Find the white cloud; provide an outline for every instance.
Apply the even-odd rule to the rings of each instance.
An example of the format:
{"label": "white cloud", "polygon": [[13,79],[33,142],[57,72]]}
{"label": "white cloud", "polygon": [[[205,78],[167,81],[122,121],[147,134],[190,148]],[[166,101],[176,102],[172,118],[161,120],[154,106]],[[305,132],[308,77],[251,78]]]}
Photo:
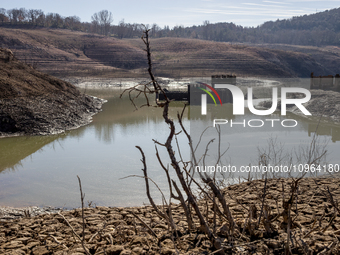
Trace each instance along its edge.
{"label": "white cloud", "polygon": [[271,5],[263,4],[255,3],[243,3],[241,4],[255,6],[270,7],[275,7],[284,8],[288,6]]}
{"label": "white cloud", "polygon": [[289,4],[291,3],[282,2],[278,2],[266,0],[262,2],[268,3],[281,4]]}

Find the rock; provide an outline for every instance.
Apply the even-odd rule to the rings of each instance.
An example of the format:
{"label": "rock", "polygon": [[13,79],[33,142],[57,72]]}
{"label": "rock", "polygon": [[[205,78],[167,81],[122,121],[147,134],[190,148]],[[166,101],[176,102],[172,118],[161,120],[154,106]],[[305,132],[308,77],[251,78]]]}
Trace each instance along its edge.
{"label": "rock", "polygon": [[18,250],[12,250],[9,252],[3,254],[18,255],[25,255],[26,253],[26,252],[20,249],[16,249]]}
{"label": "rock", "polygon": [[29,249],[33,249],[32,248],[40,245],[40,243],[35,241],[31,242],[30,242],[25,246]]}
{"label": "rock", "polygon": [[132,255],[132,251],[130,249],[126,249],[124,250],[119,254],[122,255]]}
{"label": "rock", "polygon": [[135,236],[131,242],[132,246],[134,244],[143,244],[147,243],[147,239],[144,237],[139,236]]}
{"label": "rock", "polygon": [[265,241],[265,244],[270,248],[276,249],[281,247],[283,245],[279,242],[274,240],[267,240],[269,241]]}
{"label": "rock", "polygon": [[139,247],[136,247],[132,249],[132,253],[130,254],[135,255],[140,255],[144,254],[144,252],[143,248]]}
{"label": "rock", "polygon": [[[124,209],[112,208],[85,208],[86,221],[85,236],[85,243],[92,254],[103,254],[105,248],[107,254],[176,254],[169,230],[163,221],[149,221],[159,216],[149,207]],[[223,191],[231,201],[237,197],[231,210],[236,225],[234,231],[234,247],[229,252],[244,254],[282,254],[287,237],[286,226],[280,226],[283,220],[282,216],[277,217],[277,213],[282,211],[282,184],[288,196],[291,183],[291,179],[270,179],[267,183],[267,194],[271,194],[273,199],[266,200],[266,206],[272,210],[264,210],[260,226],[256,227],[257,220],[249,220],[249,210],[251,204],[256,205],[258,211],[251,213],[259,218],[260,213],[258,209],[264,185],[263,181],[254,181],[231,186]],[[340,200],[340,178],[307,178],[300,181],[298,193],[298,199],[294,201],[291,214],[295,218],[291,230],[294,237],[295,251],[298,255],[304,252],[297,247],[304,247],[304,244],[308,245],[311,254],[319,252],[337,243],[336,237],[340,232],[340,222],[339,215],[334,215],[334,209],[323,191],[328,186],[336,202]],[[0,235],[0,254],[49,254],[64,255],[63,251],[69,254],[85,254],[79,242],[75,242],[75,238],[71,230],[60,216],[56,214],[43,214],[28,218],[20,218],[11,221],[1,222]],[[173,219],[178,228],[176,234],[175,243],[180,254],[208,254],[214,251],[211,242],[204,232],[199,230],[199,222],[197,218],[193,219],[197,229],[191,232],[187,230],[182,207],[173,205]],[[82,235],[82,228],[81,209],[62,212],[65,217],[79,235]],[[229,222],[224,218],[217,217],[217,237],[228,246]],[[142,223],[136,220],[133,225],[127,225],[125,221],[131,218],[127,212],[133,211],[156,232],[158,239],[151,235]],[[265,211],[271,221],[271,230],[267,233],[264,227],[265,217]],[[249,196],[243,194],[253,194],[252,201],[248,201],[248,207],[239,205]],[[198,201],[200,208],[205,208],[206,201]],[[338,254],[338,248],[334,248],[333,255]],[[121,211],[126,216],[118,221],[116,218],[124,217],[120,213]],[[60,244],[56,243],[51,236],[55,237]],[[213,213],[207,217],[212,220]],[[212,209],[212,203],[207,207]],[[22,235],[27,232],[30,236]],[[333,222],[329,225],[331,218]],[[249,246],[242,244],[249,243]]]}
{"label": "rock", "polygon": [[14,55],[12,51],[10,49],[0,48],[0,61],[7,63],[11,61],[13,61],[14,57]]}
{"label": "rock", "polygon": [[107,255],[120,255],[123,250],[124,250],[124,246],[118,245],[114,245],[110,247],[106,249],[105,248]]}
{"label": "rock", "polygon": [[15,240],[17,241],[12,241],[3,245],[3,248],[8,249],[16,249],[21,248],[25,246],[21,241]]}
{"label": "rock", "polygon": [[32,255],[48,255],[52,253],[46,248],[47,247],[42,246],[39,246],[32,249]]}
{"label": "rock", "polygon": [[165,248],[162,249],[161,254],[162,255],[171,255],[176,254],[176,253],[175,249],[173,249],[165,247]]}

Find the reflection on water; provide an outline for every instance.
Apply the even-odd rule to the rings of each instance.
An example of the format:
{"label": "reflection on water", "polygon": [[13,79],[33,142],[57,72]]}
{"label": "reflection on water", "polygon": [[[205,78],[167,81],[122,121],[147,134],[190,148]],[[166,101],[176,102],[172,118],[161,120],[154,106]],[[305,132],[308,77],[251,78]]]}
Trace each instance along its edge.
{"label": "reflection on water", "polygon": [[340,132],[339,125],[329,124],[324,124],[318,125],[318,123],[309,123],[308,126],[308,135],[311,136],[317,131],[316,133],[321,136],[330,136],[333,143],[340,141]]}
{"label": "reflection on water", "polygon": [[[201,134],[208,126],[212,126],[214,119],[224,119],[229,120],[227,124],[220,125],[221,129],[221,151],[228,149],[226,155],[221,158],[221,164],[226,166],[231,165],[239,169],[250,164],[254,166],[259,165],[259,150],[263,151],[268,148],[268,142],[270,139],[277,140],[277,145],[282,146],[282,152],[279,146],[276,149],[283,155],[287,153],[292,153],[293,157],[293,164],[304,163],[308,162],[296,162],[298,156],[303,156],[304,151],[308,150],[315,132],[318,134],[318,148],[327,145],[327,163],[339,164],[338,154],[340,150],[340,144],[339,139],[340,125],[323,122],[319,123],[317,118],[308,119],[289,113],[285,116],[275,113],[269,116],[255,116],[246,108],[245,115],[239,116],[232,116],[232,104],[227,104],[217,108],[213,105],[208,105],[206,117],[202,117],[200,106],[191,106],[190,113],[190,133],[193,139],[194,146],[200,141],[201,146],[197,150],[197,157],[199,158],[204,154],[206,149],[205,145],[212,139],[217,139],[217,133],[215,129],[211,128],[205,131],[204,136],[201,137]],[[218,146],[213,144],[209,148],[209,152],[205,159],[206,166],[215,166],[218,153]],[[280,122],[286,119],[293,119],[297,121],[297,126],[292,128],[283,127]],[[242,173],[239,172],[233,175],[234,178],[240,176],[246,178],[248,177],[248,172]],[[246,123],[253,120],[252,125],[262,125],[259,123],[264,123],[261,128],[251,127]],[[271,121],[267,120],[276,120],[273,128]],[[222,175],[228,177],[229,173]],[[231,126],[230,122],[235,123]],[[282,163],[284,165],[289,162]],[[326,174],[323,172],[318,174]],[[292,125],[295,123],[288,123]]]}
{"label": "reflection on water", "polygon": [[[136,205],[147,201],[145,197],[143,180],[134,178],[119,180],[129,175],[141,174],[140,152],[135,148],[136,144],[142,147],[146,155],[150,174],[152,174],[155,181],[161,182],[163,174],[159,167],[155,154],[153,139],[164,142],[168,133],[168,128],[162,118],[162,109],[144,107],[136,111],[126,95],[121,100],[119,96],[122,90],[112,89],[105,91],[105,97],[108,101],[103,107],[103,111],[96,115],[90,125],[58,135],[41,137],[14,137],[0,139],[0,163],[1,167],[0,182],[0,205],[22,206],[27,205],[47,205],[73,207],[79,206],[79,198],[76,175],[81,177],[87,201],[92,201],[98,205]],[[169,111],[171,117],[176,118],[177,111],[182,111],[182,104],[173,103]],[[87,89],[87,93],[97,96],[103,93],[103,90],[97,91]],[[184,118],[184,124],[188,126],[189,122],[185,113]],[[182,149],[182,155],[189,155],[188,151]],[[179,134],[179,141],[183,140],[184,134]],[[160,152],[164,159],[166,154],[160,148]],[[135,103],[139,104],[144,101],[138,99]]]}
{"label": "reflection on water", "polygon": [[[129,175],[141,175],[140,153],[134,146],[140,145],[145,152],[150,176],[165,190],[167,185],[164,181],[164,174],[156,159],[153,139],[163,143],[168,135],[168,127],[164,123],[161,113],[162,109],[144,107],[136,111],[127,96],[119,100],[119,95],[124,90],[116,89],[87,89],[86,93],[109,100],[103,107],[103,111],[96,115],[90,125],[58,135],[51,136],[21,137],[4,138],[0,140],[0,205],[22,206],[27,205],[45,205],[74,207],[79,206],[79,194],[76,175],[81,177],[87,201],[92,201],[98,205],[132,206],[147,203],[145,192],[144,181],[138,178],[120,179]],[[226,138],[230,144],[229,156],[235,161],[249,163],[255,156],[257,146],[264,144],[271,132],[267,129],[257,130],[250,130],[246,129],[238,130],[233,129],[229,131]],[[279,129],[275,133],[290,146],[295,145],[301,138],[307,141],[316,129],[317,120],[307,120],[301,117],[289,114],[286,118],[293,118],[299,121],[299,127],[290,131]],[[329,150],[334,153],[338,153],[340,146],[340,130],[339,125],[324,123],[318,127],[318,134],[329,138],[334,142],[330,144]],[[202,124],[198,112],[200,107],[190,107],[184,117],[184,123],[186,127],[193,126],[198,127]],[[189,152],[184,134],[178,134],[179,142],[184,145],[181,152],[183,156],[189,158]],[[170,108],[170,116],[176,119],[176,113],[182,109],[182,103],[174,102]],[[224,118],[238,120],[231,113],[231,105],[225,105]],[[165,152],[159,147],[165,165],[170,163]],[[245,119],[252,117],[247,110]],[[274,114],[270,118],[280,118],[278,114]],[[214,108],[208,111],[214,116]],[[153,189],[154,195],[158,192]]]}
{"label": "reflection on water", "polygon": [[57,136],[46,136],[34,137],[27,136],[23,137],[9,138],[0,139],[0,144],[1,148],[0,155],[0,172],[6,170],[13,170],[13,171],[21,165],[21,160],[29,156],[39,150],[43,150],[41,148],[57,139]]}

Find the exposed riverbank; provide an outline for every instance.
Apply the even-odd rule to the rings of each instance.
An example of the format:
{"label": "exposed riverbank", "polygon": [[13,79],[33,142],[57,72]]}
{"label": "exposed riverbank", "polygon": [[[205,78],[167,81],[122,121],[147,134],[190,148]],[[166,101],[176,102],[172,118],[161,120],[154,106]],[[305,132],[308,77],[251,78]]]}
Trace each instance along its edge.
{"label": "exposed riverbank", "polygon": [[[122,254],[176,254],[176,248],[180,254],[211,254],[213,250],[210,241],[199,229],[189,232],[182,208],[176,205],[172,206],[173,219],[177,226],[177,235],[171,237],[167,223],[158,216],[150,206],[127,208],[98,207],[85,209],[85,243],[91,254]],[[228,224],[224,218],[217,217],[216,235],[225,243],[226,251],[235,254],[283,254],[287,240],[287,233],[286,226],[282,223],[285,217],[283,200],[288,201],[291,187],[291,179],[271,179],[265,184],[265,180],[258,180],[230,186],[223,191],[237,227],[234,234],[234,246],[230,247],[228,243]],[[291,245],[293,254],[303,254],[307,251],[312,254],[324,251],[328,254],[339,254],[340,218],[332,203],[340,198],[340,178],[307,178],[301,180],[290,212],[293,220],[291,231],[293,239]],[[0,222],[0,254],[84,254],[84,250],[72,231],[70,224],[77,235],[82,236],[82,223],[81,208],[69,211],[61,211],[60,214],[54,213],[49,213],[36,216],[28,215],[24,218]],[[270,235],[266,234],[265,226],[261,223],[257,231],[252,226],[257,222],[260,212],[264,189],[265,195],[266,216],[262,215],[271,221],[270,226],[266,226],[272,230]],[[213,205],[210,201],[200,201],[199,206],[203,213]],[[210,221],[209,226],[213,223],[214,216],[213,212],[209,217]],[[195,226],[199,226],[198,218],[194,218]],[[251,210],[252,218],[248,218]]]}
{"label": "exposed riverbank", "polygon": [[[313,115],[309,116],[304,115],[298,107],[294,106],[287,106],[287,110],[295,114],[309,119],[314,118],[315,120],[320,119],[324,122],[331,122],[340,123],[340,93],[335,91],[314,90],[310,90],[311,94],[311,98],[308,102],[303,104],[308,111]],[[270,108],[272,104],[272,100],[265,100],[258,105],[265,108]],[[300,97],[302,95],[292,94],[296,97]],[[280,101],[279,103],[279,109],[280,107]]]}
{"label": "exposed riverbank", "polygon": [[[312,116],[317,117],[322,117],[321,121],[328,121],[333,122],[340,123],[340,93],[335,91],[314,90],[310,90],[311,92],[311,100],[304,104],[307,110],[311,112]],[[293,107],[291,110],[293,113],[301,115],[300,111],[297,107]]]}
{"label": "exposed riverbank", "polygon": [[104,100],[83,94],[72,84],[61,80],[54,77],[37,71],[32,67],[21,62],[16,59],[11,51],[6,49],[0,49],[0,137],[6,136],[25,135],[41,135],[56,134],[85,125],[91,122],[91,116],[100,111]]}

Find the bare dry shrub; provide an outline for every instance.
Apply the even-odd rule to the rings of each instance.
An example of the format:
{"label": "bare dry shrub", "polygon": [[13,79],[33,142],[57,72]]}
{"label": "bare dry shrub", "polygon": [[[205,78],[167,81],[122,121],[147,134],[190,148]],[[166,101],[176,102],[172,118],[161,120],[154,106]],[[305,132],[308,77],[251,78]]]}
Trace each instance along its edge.
{"label": "bare dry shrub", "polygon": [[[162,115],[165,123],[169,129],[169,133],[164,142],[155,141],[155,153],[168,184],[170,197],[167,198],[157,184],[149,177],[145,154],[140,146],[136,146],[142,157],[142,175],[138,176],[145,180],[146,193],[153,211],[167,226],[167,230],[161,231],[155,227],[161,222],[154,222],[151,215],[148,222],[145,211],[144,217],[138,216],[132,208],[123,214],[131,214],[134,219],[134,231],[123,226],[115,227],[113,236],[106,232],[105,225],[88,240],[85,237],[84,197],[79,179],[82,207],[81,213],[82,223],[82,236],[78,235],[64,217],[62,218],[72,230],[75,236],[82,246],[86,254],[90,254],[85,242],[92,243],[97,237],[111,245],[115,243],[124,244],[131,242],[131,230],[136,236],[140,234],[137,223],[144,228],[147,233],[157,240],[158,252],[162,253],[162,247],[167,240],[171,240],[174,250],[178,254],[202,247],[214,254],[252,254],[257,251],[266,254],[313,254],[313,249],[319,249],[320,254],[336,254],[339,250],[338,214],[340,213],[337,198],[334,194],[335,190],[328,187],[324,188],[317,181],[312,185],[304,179],[305,173],[285,179],[274,176],[263,175],[261,179],[251,181],[252,177],[248,176],[248,182],[223,188],[214,176],[199,172],[199,178],[194,178],[194,167],[200,163],[205,165],[205,158],[213,141],[207,142],[204,154],[198,157],[190,135],[183,124],[183,115],[186,108],[186,104],[181,112],[177,113],[178,126],[169,116],[169,106],[171,101],[153,75],[152,68],[150,44],[147,29],[142,38],[145,44],[148,61],[148,71],[151,81],[125,90],[136,109],[146,106],[152,106],[162,108]],[[292,162],[293,158],[292,154],[285,154],[281,147],[277,145],[275,140],[270,140],[268,150],[259,150],[259,164],[265,165],[272,164],[277,165],[283,162]],[[303,152],[304,162],[309,166],[320,164],[327,151],[319,150],[315,136],[308,149]],[[191,154],[191,160],[184,160],[177,138],[178,133],[183,133],[186,137]],[[310,205],[316,198],[316,194],[322,194],[322,198],[329,202],[322,215],[314,212]],[[329,239],[326,246],[320,248],[315,237],[319,233],[324,233],[331,228],[335,230],[328,235]],[[155,185],[162,195],[163,205],[158,205],[154,202],[150,189],[150,185]],[[221,163],[221,157],[227,152],[220,148],[221,131],[217,128],[217,140],[218,152],[216,164]],[[148,96],[160,94],[164,95],[165,100],[152,102]],[[134,100],[141,95],[145,98],[145,104],[140,106],[136,105]],[[161,158],[159,152],[160,148],[166,151],[168,158]],[[304,215],[305,210],[313,211],[312,220]],[[330,215],[329,209],[334,210]],[[103,247],[103,254],[107,253]],[[313,186],[313,191],[308,187]],[[164,164],[168,160],[170,164]]]}
{"label": "bare dry shrub", "polygon": [[[292,232],[299,224],[295,221],[298,214],[297,204],[300,182],[306,174],[302,174],[283,181],[277,175],[262,176],[264,183],[261,189],[255,187],[257,198],[247,206],[235,196],[228,196],[214,176],[210,177],[205,173],[199,173],[199,181],[193,177],[194,167],[201,163],[205,164],[205,158],[213,139],[208,143],[204,154],[198,157],[190,136],[183,124],[183,114],[187,106],[185,105],[181,113],[177,113],[177,120],[181,130],[177,130],[174,121],[169,116],[169,105],[171,101],[157,81],[152,72],[152,66],[150,44],[148,34],[149,30],[145,30],[142,39],[145,45],[148,62],[148,71],[151,81],[125,90],[123,94],[128,93],[131,101],[135,108],[147,106],[159,107],[163,109],[162,117],[169,128],[169,134],[164,143],[155,140],[156,155],[168,181],[170,195],[169,202],[164,201],[166,206],[157,206],[154,202],[150,193],[149,182],[150,178],[147,174],[147,167],[144,153],[141,147],[137,146],[142,155],[143,170],[146,187],[146,192],[150,203],[159,216],[163,218],[169,225],[169,232],[176,247],[181,243],[176,231],[180,228],[172,218],[172,199],[177,200],[180,205],[188,223],[186,231],[198,231],[204,233],[210,243],[213,254],[238,253],[245,251],[245,247],[250,250],[262,243],[262,250],[275,249],[286,254],[297,252],[303,254],[308,254],[311,248],[303,238],[296,240],[296,231]],[[259,164],[266,165],[270,163],[276,165],[293,161],[293,154],[285,154],[275,139],[271,139],[267,150],[259,150],[260,159]],[[308,165],[318,165],[324,157],[326,152],[324,148],[317,146],[316,136],[312,141],[308,149],[304,150],[296,159],[303,160]],[[181,154],[176,135],[182,132],[186,135],[191,154],[191,160],[185,161]],[[176,178],[170,178],[169,170],[159,156],[158,147],[164,148],[167,152],[171,167],[175,174]],[[240,221],[239,217],[235,217],[235,210],[230,210],[230,205],[235,202],[249,213]],[[135,105],[134,99],[141,96],[145,97],[145,104],[140,106]],[[281,187],[281,195],[272,193],[272,186]],[[217,164],[220,163],[221,158],[224,153],[218,147]],[[274,205],[267,200],[276,196],[276,210],[272,209]],[[285,239],[277,239],[281,230],[285,231]],[[165,100],[161,102],[157,99],[159,94],[163,93]],[[175,139],[179,153],[175,154],[173,144]],[[154,103],[149,100],[149,95],[157,95]],[[218,146],[220,146],[220,130],[217,128],[218,138]],[[329,246],[328,252],[333,251],[336,245]],[[328,192],[328,196],[331,202],[333,197]],[[338,209],[337,204],[333,201],[333,206]],[[249,175],[248,182],[253,178]],[[268,178],[272,178],[268,185]],[[295,217],[292,217],[292,210]]]}

